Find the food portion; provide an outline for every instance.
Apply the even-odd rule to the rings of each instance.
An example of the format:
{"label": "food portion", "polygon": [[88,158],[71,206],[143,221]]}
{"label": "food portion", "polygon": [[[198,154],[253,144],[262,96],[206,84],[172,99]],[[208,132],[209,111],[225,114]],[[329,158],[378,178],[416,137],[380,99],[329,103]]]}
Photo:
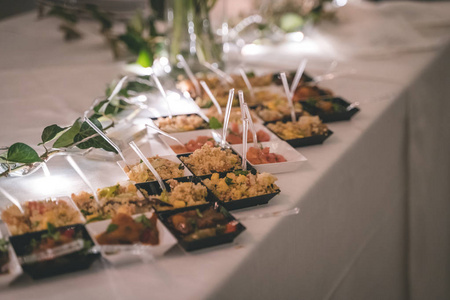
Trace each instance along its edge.
{"label": "food portion", "polygon": [[324,89],[317,86],[316,86],[299,85],[294,92],[293,101],[303,101],[307,100],[311,98],[324,97],[331,96],[333,93],[329,90]]}
{"label": "food portion", "polygon": [[170,216],[167,219],[168,223],[184,241],[189,242],[203,239],[229,233],[235,232],[237,229],[238,222],[229,218],[223,211],[216,211],[214,208],[210,207],[203,210],[196,209],[187,211]]}
{"label": "food portion", "polygon": [[31,239],[26,252],[26,255],[39,253],[47,251],[59,246],[73,242],[79,239],[83,241],[83,248],[82,250],[86,251],[93,246],[92,242],[84,239],[83,235],[81,230],[77,230],[71,227],[67,228],[57,228],[51,223],[47,223],[47,232],[43,234],[37,239]]}
{"label": "food portion", "polygon": [[144,214],[134,219],[128,214],[119,213],[111,219],[111,223],[107,227],[106,231],[96,236],[97,242],[101,245],[121,245],[141,243],[148,245],[159,245],[159,232],[157,226],[157,215],[153,214],[149,219]]}
{"label": "food portion", "polygon": [[[200,149],[203,145],[207,144],[211,146],[215,146],[215,142],[213,138],[210,136],[200,136],[195,139],[190,140],[190,141],[183,146],[179,145],[172,145],[170,146],[173,151],[178,154],[193,152],[198,149]],[[162,178],[165,179],[169,179],[167,178]],[[170,178],[174,178],[176,177],[172,177]]]}
{"label": "food portion", "polygon": [[100,208],[97,204],[92,194],[84,191],[77,194],[72,194],[71,197],[85,217],[89,221],[108,219],[119,213],[123,213],[131,215],[149,211],[152,207],[150,202],[143,197],[143,196],[132,183],[119,183],[113,186],[103,188],[96,191],[100,202]]}
{"label": "food portion", "polygon": [[[267,122],[282,121],[283,119],[291,117],[291,111],[290,107],[286,98],[277,98],[272,100],[265,102],[257,107],[256,111],[258,115],[263,121]],[[294,102],[294,110],[297,116],[300,114],[305,114],[302,104],[298,102]]]}
{"label": "food portion", "polygon": [[[242,132],[238,123],[230,123],[228,132],[227,137],[227,142],[231,144],[242,144],[243,139],[242,138]],[[261,129],[256,132],[258,142],[265,142],[270,141],[270,135],[265,131]],[[248,130],[247,138],[247,142],[253,142],[253,135],[251,130]]]}
{"label": "food portion", "polygon": [[38,231],[47,229],[47,224],[50,223],[57,227],[81,223],[82,219],[80,213],[73,207],[63,200],[51,201],[53,200],[44,200],[40,201],[29,201],[22,204],[23,213],[15,206],[10,206],[2,212],[2,219],[7,225],[12,235],[18,235],[30,232]]}
{"label": "food portion", "polygon": [[333,101],[333,99],[309,99],[305,101],[308,105],[309,105],[318,109],[322,110],[325,114],[329,114],[345,112],[347,108],[340,104]]}
{"label": "food portion", "polygon": [[[181,163],[177,163],[165,158],[160,157],[157,155],[147,159],[164,181],[166,179],[176,178],[184,176],[184,167]],[[140,182],[154,181],[156,178],[144,163],[142,162],[129,166],[125,166],[124,170],[131,181]]]}
{"label": "food portion", "polygon": [[327,126],[321,122],[318,116],[301,116],[297,122],[287,122],[285,123],[279,122],[268,124],[266,126],[270,129],[281,138],[285,140],[288,140],[308,137],[316,135],[323,135],[327,134],[328,130]]}
{"label": "food portion", "polygon": [[271,174],[267,173],[258,173],[255,175],[248,171],[234,171],[236,172],[226,174],[226,176],[222,177],[217,173],[212,174],[211,178],[203,180],[203,182],[216,196],[220,200],[225,202],[258,196],[278,192],[279,189],[275,182],[277,178]]}
{"label": "food portion", "polygon": [[[239,107],[232,107],[230,114],[230,118],[229,121],[231,123],[242,123],[242,119],[241,108]],[[220,115],[215,106],[212,107],[210,107],[206,113],[206,116],[211,119],[212,117],[216,118],[221,124],[224,121],[225,109],[222,110],[224,114]],[[257,120],[256,116],[253,111],[250,111],[250,112],[253,122],[256,122]]]}
{"label": "food portion", "polygon": [[241,169],[241,160],[239,156],[235,154],[229,149],[222,149],[218,147],[212,147],[208,145],[204,145],[201,149],[196,150],[190,155],[186,157],[179,157],[184,163],[190,169],[193,174],[198,176],[210,174],[216,172],[224,172],[231,171],[237,169]]}
{"label": "food portion", "polygon": [[0,275],[9,273],[9,263],[10,259],[9,254],[9,242],[6,240],[2,238],[0,238]]}
{"label": "food portion", "polygon": [[200,116],[196,115],[180,115],[178,116],[173,116],[172,118],[168,117],[162,117],[158,118],[155,122],[158,127],[162,130],[169,133],[189,131],[208,128],[208,124]]}
{"label": "food portion", "polygon": [[274,163],[285,162],[287,161],[282,155],[270,152],[270,148],[266,147],[262,149],[253,147],[250,147],[247,152],[247,159],[250,163],[254,165],[261,164]]}
{"label": "food portion", "polygon": [[208,193],[206,187],[199,183],[196,184],[192,182],[181,182],[174,180],[168,180],[167,182],[170,188],[170,193],[163,193],[158,196],[151,196],[171,205],[171,207],[169,206],[156,205],[155,207],[158,211],[171,209],[180,208],[188,206],[193,206],[203,204],[207,202],[206,198]]}

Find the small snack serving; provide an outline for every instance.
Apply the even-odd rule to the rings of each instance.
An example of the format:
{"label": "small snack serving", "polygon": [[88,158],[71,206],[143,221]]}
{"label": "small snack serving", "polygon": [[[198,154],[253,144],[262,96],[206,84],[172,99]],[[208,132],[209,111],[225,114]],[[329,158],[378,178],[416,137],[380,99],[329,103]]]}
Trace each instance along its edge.
{"label": "small snack serving", "polygon": [[[206,203],[208,194],[206,187],[200,183],[196,183],[189,181],[180,181],[172,179],[166,181],[167,193],[162,191],[157,183],[150,183],[136,184],[142,192],[148,194],[150,198],[155,198],[161,201],[161,204],[154,204],[154,208],[158,211],[168,210],[181,208],[189,206],[194,206]],[[163,205],[164,202],[168,205]]]}
{"label": "small snack serving", "polygon": [[[229,126],[229,131],[227,137],[227,142],[231,144],[242,144],[242,132],[238,123],[230,123]],[[265,130],[261,129],[258,129],[256,135],[257,133],[257,138],[258,142],[263,142],[270,141],[271,137],[270,136]],[[253,135],[250,129],[249,130],[247,135],[247,139],[248,143],[253,142]]]}
{"label": "small snack serving", "polygon": [[317,98],[331,96],[334,94],[329,90],[324,89],[317,86],[299,85],[296,89],[293,96],[293,101],[303,101],[307,100],[311,98]]}
{"label": "small snack serving", "polygon": [[21,262],[24,271],[35,279],[47,277],[88,268],[91,264],[100,254],[90,251],[94,244],[83,225],[74,225],[56,228],[53,224],[49,223],[47,225],[48,230],[30,233],[18,236],[11,237],[10,241]]}
{"label": "small snack serving", "polygon": [[157,217],[155,213],[148,219],[144,214],[134,219],[129,214],[118,213],[112,218],[110,223],[105,231],[95,237],[97,241],[100,245],[118,245],[142,243],[142,244],[155,245],[159,245],[159,232],[157,228]]}
{"label": "small snack serving", "polygon": [[[287,122],[285,123],[281,122],[271,123],[266,125],[269,129],[282,139],[286,141],[294,147],[304,146],[313,144],[322,143],[332,132],[328,129],[327,125],[323,124],[318,116],[301,116],[297,122]],[[305,139],[312,138],[315,137],[319,137],[321,138],[302,141],[298,139]]]}
{"label": "small snack serving", "polygon": [[84,191],[77,194],[72,194],[71,197],[88,221],[101,220],[113,217],[118,213],[125,213],[130,215],[149,211],[152,207],[151,203],[138,191],[134,184],[128,182],[124,183],[119,183],[113,186],[103,188],[96,191],[101,205],[101,207],[98,206],[92,194]]}
{"label": "small snack serving", "polygon": [[281,191],[275,183],[277,178],[271,174],[267,173],[259,173],[253,174],[249,171],[243,171],[241,170],[221,176],[217,173],[212,174],[212,176],[202,181],[223,204],[229,210],[247,207],[259,204],[267,203],[273,197]]}
{"label": "small snack serving", "polygon": [[194,209],[186,209],[185,211],[176,213],[169,212],[160,214],[160,218],[177,239],[179,243],[186,251],[190,251],[208,247],[215,246],[220,244],[232,242],[236,236],[240,234],[246,228],[237,221],[221,206],[217,204],[208,204]]}
{"label": "small snack serving", "polygon": [[286,162],[286,160],[282,155],[275,153],[271,153],[269,147],[262,148],[250,147],[247,152],[247,160],[253,165],[260,164],[275,163],[282,162]]}
{"label": "small snack serving", "polygon": [[178,156],[183,162],[191,171],[194,175],[198,176],[207,175],[216,172],[225,172],[232,171],[236,169],[241,169],[241,158],[237,155],[232,152],[231,149],[222,149],[218,147],[212,147],[208,145],[204,145],[201,149],[196,150],[188,156]]}
{"label": "small snack serving", "polygon": [[[168,179],[176,178],[184,176],[184,168],[183,164],[175,162],[157,155],[147,159],[163,180]],[[139,182],[153,181],[157,179],[155,177],[145,164],[142,161],[129,167],[125,165],[123,169],[131,181]]]}
{"label": "small snack serving", "polygon": [[[256,111],[259,117],[265,122],[286,121],[290,120],[291,116],[291,110],[288,103],[286,99],[276,99],[269,101],[265,102],[257,107]],[[294,102],[294,109],[297,117],[301,115],[305,115],[302,104],[298,102]]]}
{"label": "small snack serving", "polygon": [[307,110],[314,115],[318,115],[320,119],[324,122],[330,122],[346,120],[350,120],[352,116],[360,110],[356,107],[349,107],[351,104],[341,98],[335,97],[329,97],[331,98],[317,99],[312,98],[302,102],[304,104],[305,110]]}
{"label": "small snack serving", "polygon": [[[180,145],[170,145],[170,147],[176,154],[189,153],[201,148],[202,146],[206,144],[214,148],[215,144],[215,143],[214,139],[210,136],[199,136],[195,139],[192,139],[187,142],[184,147]],[[168,178],[164,178],[162,179],[166,179]],[[176,177],[171,177],[174,178]]]}
{"label": "small snack serving", "polygon": [[61,198],[55,201],[50,200],[32,201],[28,201],[22,204],[23,213],[15,206],[10,206],[2,212],[2,219],[7,225],[11,235],[18,235],[30,232],[38,231],[47,229],[47,224],[50,223],[57,227],[81,223],[84,221],[81,215],[74,206],[70,205],[70,199],[65,200]]}
{"label": "small snack serving", "polygon": [[173,116],[172,118],[168,117],[161,117],[155,120],[155,124],[162,130],[169,133],[189,131],[208,128],[208,123],[202,118],[198,115],[192,114],[190,115],[181,115]]}

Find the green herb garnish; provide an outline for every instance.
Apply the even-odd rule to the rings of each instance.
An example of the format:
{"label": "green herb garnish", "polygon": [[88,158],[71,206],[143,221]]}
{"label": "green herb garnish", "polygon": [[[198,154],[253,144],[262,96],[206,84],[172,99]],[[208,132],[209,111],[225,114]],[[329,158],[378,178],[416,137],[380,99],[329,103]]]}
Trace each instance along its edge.
{"label": "green herb garnish", "polygon": [[222,123],[219,122],[217,118],[213,117],[211,117],[209,121],[209,127],[212,129],[218,129],[223,127]]}
{"label": "green herb garnish", "polygon": [[203,216],[199,209],[196,209],[197,216],[200,218],[203,218]]}
{"label": "green herb garnish", "polygon": [[41,238],[50,238],[56,241],[58,241],[60,238],[60,231],[56,230],[58,229],[52,224],[53,223],[47,222],[47,233],[42,235]]}
{"label": "green herb garnish", "polygon": [[225,182],[227,185],[231,185],[233,182],[233,180],[231,178],[227,177],[225,178]]}
{"label": "green herb garnish", "polygon": [[116,224],[113,223],[109,224],[107,228],[106,233],[110,233],[116,230],[118,229],[116,228],[120,227]]}
{"label": "green herb garnish", "polygon": [[151,228],[153,227],[150,221],[150,219],[149,219],[144,215],[142,215],[138,217],[135,220],[136,222],[141,223],[145,226],[143,227]]}
{"label": "green herb garnish", "polygon": [[247,176],[249,172],[250,171],[242,170],[235,170],[234,173],[236,176],[242,175]]}
{"label": "green herb garnish", "polygon": [[8,251],[8,247],[9,243],[8,241],[4,239],[0,239],[0,253],[4,253]]}
{"label": "green herb garnish", "polygon": [[110,217],[109,215],[100,215],[95,217],[94,217],[90,219],[86,222],[86,224],[96,221],[101,221],[107,219],[111,218]]}

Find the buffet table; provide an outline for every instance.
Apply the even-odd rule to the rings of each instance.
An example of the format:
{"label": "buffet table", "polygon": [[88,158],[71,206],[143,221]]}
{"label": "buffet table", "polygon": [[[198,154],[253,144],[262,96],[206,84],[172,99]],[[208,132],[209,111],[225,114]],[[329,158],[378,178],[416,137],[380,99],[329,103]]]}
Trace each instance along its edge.
{"label": "buffet table", "polygon": [[[137,263],[113,267],[103,261],[98,261],[88,270],[34,282],[24,275],[7,288],[0,291],[0,299],[78,299],[82,298],[141,299],[351,299],[450,299],[450,237],[449,232],[450,156],[449,110],[450,46],[447,33],[441,27],[427,28],[427,35],[441,42],[409,51],[404,50],[365,59],[360,54],[354,56],[336,49],[311,54],[308,69],[312,74],[322,74],[333,59],[339,60],[338,69],[357,71],[321,84],[351,102],[359,101],[361,111],[350,121],[332,123],[328,126],[334,133],[324,144],[297,149],[308,159],[296,172],[277,175],[281,193],[267,205],[233,212],[238,219],[252,214],[279,211],[299,207],[299,215],[258,219],[242,221],[248,229],[231,244],[189,253],[175,247],[162,258],[149,263]],[[0,104],[1,146],[20,141],[34,145],[39,143],[42,129],[49,124],[68,125],[81,115],[95,97],[102,95],[107,83],[125,73],[123,63],[113,62],[109,49],[91,28],[87,27],[84,41],[62,43],[56,20],[35,21],[35,14],[27,14],[0,22]],[[62,158],[55,158],[49,164],[51,177],[45,177],[41,171],[26,178],[1,178],[0,186],[21,200],[69,194],[88,189]],[[114,162],[76,158],[77,161],[96,187],[111,185],[127,178]],[[298,65],[302,57],[287,45],[265,50],[259,54],[244,57],[250,67],[264,55],[264,64],[279,71]],[[155,135],[153,151],[166,151]],[[450,12],[450,4],[436,4],[441,11]],[[312,36],[323,45],[326,35]],[[1,206],[8,205],[7,200],[0,195]],[[372,8],[363,6],[368,14]]]}

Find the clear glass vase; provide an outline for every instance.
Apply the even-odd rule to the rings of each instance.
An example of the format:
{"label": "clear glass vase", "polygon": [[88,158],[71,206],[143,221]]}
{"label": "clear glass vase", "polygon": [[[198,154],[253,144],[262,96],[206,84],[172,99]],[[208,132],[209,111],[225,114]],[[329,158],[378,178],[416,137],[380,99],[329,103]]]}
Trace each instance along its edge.
{"label": "clear glass vase", "polygon": [[167,3],[167,14],[169,27],[168,34],[168,41],[169,59],[172,65],[176,65],[177,62],[176,55],[181,54],[185,59],[194,71],[205,68],[201,66],[203,62],[222,64],[222,52],[221,47],[217,42],[213,33],[210,21],[209,14],[210,10],[216,1],[209,0],[169,0]]}

